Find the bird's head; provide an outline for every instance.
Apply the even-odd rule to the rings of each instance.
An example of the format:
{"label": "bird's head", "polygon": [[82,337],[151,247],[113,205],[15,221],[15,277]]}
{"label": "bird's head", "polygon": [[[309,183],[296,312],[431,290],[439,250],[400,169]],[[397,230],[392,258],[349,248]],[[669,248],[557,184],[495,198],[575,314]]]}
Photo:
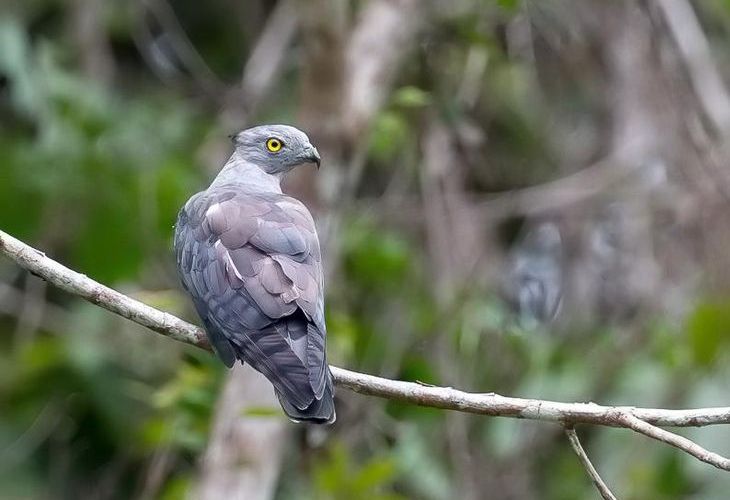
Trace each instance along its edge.
{"label": "bird's head", "polygon": [[244,130],[231,136],[237,153],[243,160],[256,165],[269,174],[280,175],[299,165],[307,163],[315,163],[319,169],[320,161],[320,156],[318,151],[310,142],[306,134],[294,127],[285,125],[263,125]]}

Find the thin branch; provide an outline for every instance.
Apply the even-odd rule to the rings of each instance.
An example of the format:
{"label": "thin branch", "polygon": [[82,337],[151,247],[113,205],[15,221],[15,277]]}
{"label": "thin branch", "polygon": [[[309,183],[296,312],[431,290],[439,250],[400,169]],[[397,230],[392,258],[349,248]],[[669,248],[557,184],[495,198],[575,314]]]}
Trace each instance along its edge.
{"label": "thin branch", "polygon": [[11,469],[17,464],[22,463],[32,454],[57,430],[65,415],[61,407],[60,401],[56,398],[52,398],[43,408],[27,429],[16,439],[11,443],[5,446],[0,452],[0,466],[7,470]]}
{"label": "thin branch", "polygon": [[277,3],[269,16],[263,29],[254,46],[244,67],[241,85],[241,99],[244,103],[236,103],[245,107],[249,115],[261,99],[267,92],[281,70],[289,47],[298,29],[297,14],[293,0],[283,0]]}
{"label": "thin branch", "polygon": [[[648,165],[639,161],[628,162],[612,155],[601,159],[591,165],[559,178],[536,185],[491,194],[481,198],[474,198],[466,213],[476,213],[493,220],[500,220],[512,217],[525,217],[538,216],[560,211],[592,201],[620,185],[633,192],[645,193],[648,189],[640,177],[641,169]],[[399,217],[408,221],[418,220],[424,217],[421,204],[416,199],[400,196],[392,196],[378,199],[377,203],[372,199],[365,197],[354,203],[357,212],[368,211],[393,217]]]}
{"label": "thin branch", "polygon": [[602,194],[639,171],[645,166],[641,161],[627,162],[615,156],[608,156],[587,167],[558,179],[534,186],[518,189],[497,194],[477,204],[477,208],[495,219],[519,215],[526,216],[539,215],[589,201]]}
{"label": "thin branch", "polygon": [[716,453],[709,451],[685,437],[673,433],[650,424],[633,415],[627,413],[620,416],[627,427],[637,432],[675,447],[693,456],[699,460],[705,462],[725,471],[730,471],[730,459],[724,457]]}
{"label": "thin branch", "polygon": [[22,267],[59,288],[148,328],[171,338],[209,350],[210,348],[203,330],[174,316],[151,307],[90,279],[86,276],[71,270],[47,257],[43,253],[0,231],[0,253],[5,254]]}
{"label": "thin branch", "polygon": [[604,500],[616,500],[616,496],[612,493],[606,484],[600,476],[587,455],[581,444],[576,432],[573,427],[566,427],[565,432],[573,449],[579,458],[586,471],[597,489]]}
{"label": "thin branch", "polygon": [[721,137],[725,137],[730,129],[730,97],[712,55],[712,50],[695,12],[690,2],[686,0],[655,0],[655,4],[659,9],[675,42],[690,79],[696,95],[706,116],[711,120],[712,124]]}
{"label": "thin branch", "polygon": [[621,416],[628,413],[659,426],[692,427],[730,423],[730,407],[676,410],[629,407],[617,407],[603,406],[591,403],[566,403],[542,400],[507,397],[491,393],[469,393],[447,387],[427,386],[416,383],[387,379],[334,367],[330,367],[338,385],[359,393],[427,407],[460,411],[477,414],[564,423],[586,423],[614,427],[627,427]]}
{"label": "thin branch", "polygon": [[[387,379],[331,366],[336,385],[361,394],[375,396],[417,405],[484,415],[536,420],[568,424],[584,423],[614,427],[633,428],[636,424],[632,417],[657,426],[695,427],[730,423],[730,407],[722,407],[680,410],[603,406],[591,403],[567,403],[543,400],[506,397],[491,393],[482,394],[465,392],[446,387],[425,386],[417,383]],[[174,316],[144,304],[101,284],[54,261],[41,252],[0,230],[0,253],[5,255],[22,267],[60,288],[168,337],[208,350],[210,349],[203,330]]]}
{"label": "thin branch", "polygon": [[153,15],[164,31],[169,36],[177,56],[185,67],[201,86],[209,90],[220,90],[224,85],[207,63],[190,39],[178,18],[173,7],[165,0],[141,0],[141,5]]}
{"label": "thin branch", "polygon": [[367,3],[360,13],[360,18],[350,37],[345,54],[345,91],[343,109],[343,126],[349,137],[358,137],[366,130],[375,113],[382,105],[404,54],[414,46],[418,32],[424,20],[426,9],[422,2],[414,0],[380,0]]}

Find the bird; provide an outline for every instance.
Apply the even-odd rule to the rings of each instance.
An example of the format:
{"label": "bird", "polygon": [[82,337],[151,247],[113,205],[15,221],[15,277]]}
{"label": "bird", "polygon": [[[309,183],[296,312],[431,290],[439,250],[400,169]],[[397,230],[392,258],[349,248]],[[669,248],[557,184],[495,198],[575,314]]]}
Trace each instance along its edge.
{"label": "bird", "polygon": [[561,233],[557,224],[550,220],[533,225],[524,235],[511,253],[503,286],[510,304],[518,316],[520,324],[527,329],[533,329],[538,326],[552,321],[558,314],[561,306],[563,294],[563,255],[564,251]]}
{"label": "bird", "polygon": [[336,419],[333,380],[326,356],[326,330],[324,310],[324,287],[320,244],[312,215],[302,202],[281,192],[281,180],[291,169],[304,164],[321,164],[320,155],[305,133],[289,125],[260,125],[230,136],[234,147],[233,153],[207,189],[192,196],[179,211],[174,233],[174,245],[177,267],[183,286],[191,297],[215,353],[230,368],[238,361],[249,364],[271,382],[284,412],[292,421],[331,425]]}

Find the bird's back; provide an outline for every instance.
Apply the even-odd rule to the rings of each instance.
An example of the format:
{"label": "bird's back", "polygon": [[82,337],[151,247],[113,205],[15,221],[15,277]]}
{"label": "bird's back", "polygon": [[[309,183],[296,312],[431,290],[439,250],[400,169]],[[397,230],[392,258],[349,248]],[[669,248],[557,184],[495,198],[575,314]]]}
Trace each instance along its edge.
{"label": "bird's back", "polygon": [[326,363],[322,270],[319,243],[311,215],[299,201],[280,193],[247,191],[239,186],[214,186],[191,198],[180,212],[175,230],[175,248],[178,268],[183,284],[190,294],[217,354],[230,367],[237,359],[248,362],[271,381],[287,414],[293,419],[325,423],[335,419],[331,374]]}

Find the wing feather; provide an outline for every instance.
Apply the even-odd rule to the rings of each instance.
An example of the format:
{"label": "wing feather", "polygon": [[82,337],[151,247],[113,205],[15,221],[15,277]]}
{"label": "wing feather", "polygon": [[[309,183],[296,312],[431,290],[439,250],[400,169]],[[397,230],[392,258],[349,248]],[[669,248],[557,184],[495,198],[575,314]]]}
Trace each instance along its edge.
{"label": "wing feather", "polygon": [[179,215],[175,237],[175,246],[179,269],[184,286],[191,294],[217,354],[230,366],[236,356],[252,365],[267,376],[280,394],[301,411],[323,396],[328,378],[326,359],[321,260],[318,240],[313,220],[304,206],[296,200],[281,195],[277,196],[208,191],[191,198]]}

